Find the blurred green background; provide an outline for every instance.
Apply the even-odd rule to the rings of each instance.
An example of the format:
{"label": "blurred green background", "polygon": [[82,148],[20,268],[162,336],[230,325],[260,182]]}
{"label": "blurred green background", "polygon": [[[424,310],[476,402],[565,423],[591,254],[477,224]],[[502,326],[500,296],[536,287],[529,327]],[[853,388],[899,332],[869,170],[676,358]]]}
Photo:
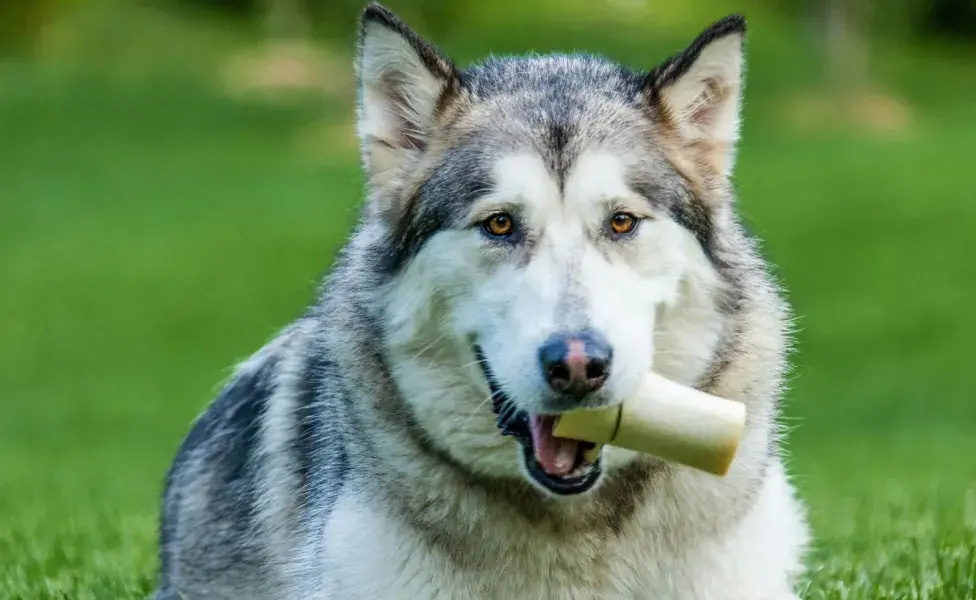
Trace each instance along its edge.
{"label": "blurred green background", "polygon": [[[352,125],[354,92],[351,56],[360,1],[240,0],[5,0],[0,9],[0,598],[143,599],[156,582],[155,531],[162,476],[190,422],[207,403],[230,368],[302,311],[356,216],[363,187]],[[732,11],[750,18],[744,135],[736,178],[742,212],[774,263],[797,313],[797,348],[787,403],[790,461],[800,493],[809,505],[817,539],[803,598],[976,598],[976,385],[973,374],[976,332],[976,199],[971,182],[976,158],[976,4],[970,0],[689,0],[389,1],[390,6],[464,65],[487,53],[588,49],[645,69],[687,44],[706,24]]]}

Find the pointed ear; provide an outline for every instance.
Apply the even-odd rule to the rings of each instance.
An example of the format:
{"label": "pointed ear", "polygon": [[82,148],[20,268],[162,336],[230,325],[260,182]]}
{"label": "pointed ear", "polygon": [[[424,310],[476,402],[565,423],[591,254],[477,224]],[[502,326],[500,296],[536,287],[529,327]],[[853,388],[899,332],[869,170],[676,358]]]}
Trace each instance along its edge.
{"label": "pointed ear", "polygon": [[714,24],[699,35],[697,39],[684,51],[662,64],[649,75],[647,84],[662,115],[675,129],[683,145],[694,146],[705,151],[705,159],[722,174],[727,175],[732,172],[739,133],[742,82],[744,65],[743,48],[746,20],[738,15],[732,15]]}
{"label": "pointed ear", "polygon": [[367,7],[362,15],[357,66],[359,90],[358,121],[357,126],[365,168],[372,183],[381,185],[395,178],[397,174],[424,150],[428,132],[434,124],[444,97],[457,87],[459,78],[457,68],[431,44],[412,31],[389,10],[375,3]]}

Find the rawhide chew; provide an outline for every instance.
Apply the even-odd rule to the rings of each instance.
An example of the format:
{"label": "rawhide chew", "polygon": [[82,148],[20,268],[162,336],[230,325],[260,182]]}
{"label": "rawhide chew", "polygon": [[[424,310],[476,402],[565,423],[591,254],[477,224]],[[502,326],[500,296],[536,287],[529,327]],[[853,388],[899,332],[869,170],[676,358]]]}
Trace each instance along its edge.
{"label": "rawhide chew", "polygon": [[636,395],[619,405],[607,408],[574,410],[561,415],[553,431],[555,436],[592,442],[599,445],[607,444],[652,455],[714,474],[724,476],[728,472],[736,453],[745,424],[745,407],[743,403],[715,396],[675,382],[651,371],[643,380]]}

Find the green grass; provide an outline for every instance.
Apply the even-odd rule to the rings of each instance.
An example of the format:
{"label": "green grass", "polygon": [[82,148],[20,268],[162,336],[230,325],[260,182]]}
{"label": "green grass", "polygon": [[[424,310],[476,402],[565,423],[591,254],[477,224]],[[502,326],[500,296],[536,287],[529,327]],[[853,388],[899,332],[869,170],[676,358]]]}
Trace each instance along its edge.
{"label": "green grass", "polygon": [[[232,365],[301,311],[355,216],[362,187],[354,146],[343,140],[325,157],[314,156],[300,142],[316,122],[347,119],[352,108],[236,103],[220,98],[196,74],[154,73],[126,79],[91,67],[0,63],[0,290],[0,599],[142,599],[154,586],[157,505],[162,476],[182,435]],[[976,121],[970,111],[976,77],[965,61],[952,62],[897,56],[879,59],[892,84],[917,104],[917,126],[904,142],[826,131],[814,135],[795,132],[775,117],[776,92],[788,85],[774,76],[786,61],[773,43],[757,42],[737,180],[743,210],[787,286],[798,316],[798,348],[787,408],[792,472],[810,511],[817,539],[803,596],[812,599],[976,599],[976,381],[971,371],[976,324],[976,267],[970,258],[976,211],[968,181],[976,153]],[[566,46],[619,48],[629,58],[662,55],[661,47],[639,46],[635,34],[615,40],[569,30]],[[516,47],[514,39],[501,39],[492,49]],[[938,90],[923,80],[938,73]]]}

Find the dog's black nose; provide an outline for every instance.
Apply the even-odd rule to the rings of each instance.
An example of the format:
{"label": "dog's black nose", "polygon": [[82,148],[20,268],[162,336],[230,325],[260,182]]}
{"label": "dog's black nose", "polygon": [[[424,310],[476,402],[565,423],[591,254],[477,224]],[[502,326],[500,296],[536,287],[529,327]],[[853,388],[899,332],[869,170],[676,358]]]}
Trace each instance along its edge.
{"label": "dog's black nose", "polygon": [[612,356],[612,349],[608,341],[599,333],[590,330],[574,334],[559,334],[552,336],[540,349],[539,356],[542,373],[552,389],[562,394],[579,399],[601,388],[609,375]]}

